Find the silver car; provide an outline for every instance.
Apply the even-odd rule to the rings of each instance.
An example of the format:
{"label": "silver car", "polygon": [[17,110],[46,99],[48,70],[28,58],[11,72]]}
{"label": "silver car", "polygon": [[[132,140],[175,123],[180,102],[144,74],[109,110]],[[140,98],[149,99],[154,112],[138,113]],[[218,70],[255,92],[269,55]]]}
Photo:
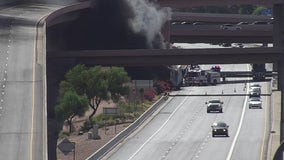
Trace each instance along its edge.
{"label": "silver car", "polygon": [[222,107],[223,103],[220,99],[214,99],[212,100],[211,100],[205,103],[206,105],[207,103],[207,113],[210,113],[212,111],[218,111],[220,113],[224,112],[223,111],[223,105]]}
{"label": "silver car", "polygon": [[252,97],[260,97],[261,95],[261,88],[259,87],[250,87],[249,91],[249,95],[250,99]]}
{"label": "silver car", "polygon": [[261,98],[257,97],[254,97],[250,98],[248,102],[249,106],[249,109],[253,108],[257,108],[261,109],[262,107],[262,103]]}

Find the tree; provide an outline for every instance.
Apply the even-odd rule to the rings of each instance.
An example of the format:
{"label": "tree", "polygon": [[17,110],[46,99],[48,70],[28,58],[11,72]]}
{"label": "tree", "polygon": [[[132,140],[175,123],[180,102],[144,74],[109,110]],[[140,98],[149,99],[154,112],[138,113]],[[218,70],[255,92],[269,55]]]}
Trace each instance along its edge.
{"label": "tree", "polygon": [[260,15],[262,10],[267,9],[265,7],[261,6],[257,6],[255,10],[254,10],[252,14],[255,15]]}
{"label": "tree", "polygon": [[88,103],[90,107],[94,110],[89,117],[90,120],[95,114],[102,100],[107,100],[111,99],[116,102],[120,99],[121,96],[129,93],[129,88],[126,84],[130,82],[130,79],[124,69],[120,67],[104,67],[98,66],[87,68],[85,65],[79,64],[67,72],[65,76],[66,80],[60,83],[59,99],[62,98],[65,93],[71,89],[73,89],[80,95],[86,95],[88,99]]}
{"label": "tree", "polygon": [[59,99],[59,103],[55,108],[56,119],[62,122],[66,120],[69,126],[69,133],[73,132],[72,131],[71,126],[72,128],[72,121],[75,116],[80,116],[84,115],[84,114],[88,108],[88,100],[86,96],[84,95],[78,95],[73,89],[69,89],[71,90],[66,91],[63,96]]}
{"label": "tree", "polygon": [[[78,64],[66,73],[65,78],[68,83],[70,83],[72,88],[79,94],[83,94],[87,91],[85,91],[86,87],[85,81],[88,77],[88,68],[83,64]],[[66,85],[68,86],[64,86],[68,88],[67,89],[71,86]]]}
{"label": "tree", "polygon": [[88,71],[88,77],[86,80],[86,94],[90,102],[89,104],[93,111],[89,118],[90,119],[93,117],[97,110],[102,100],[107,100],[111,99],[116,102],[118,101],[121,96],[129,93],[129,88],[126,84],[130,82],[130,79],[124,69],[120,67],[106,67],[97,66],[90,68]]}
{"label": "tree", "polygon": [[124,69],[120,67],[112,67],[108,70],[107,75],[107,76],[109,87],[108,85],[108,90],[111,94],[111,99],[115,101],[116,102],[118,101],[121,95],[125,95],[129,93],[130,89],[128,85],[126,84],[130,82],[130,79]]}
{"label": "tree", "polygon": [[93,111],[89,117],[90,120],[95,114],[102,100],[109,100],[110,98],[109,94],[108,93],[108,86],[107,75],[107,71],[100,66],[95,66],[97,67],[93,67],[88,70],[87,78],[86,78],[84,84],[85,82],[86,89],[85,87],[86,94],[89,100],[89,105],[93,110]]}
{"label": "tree", "polygon": [[241,5],[238,12],[240,13],[238,14],[252,14],[255,7],[254,5]]}

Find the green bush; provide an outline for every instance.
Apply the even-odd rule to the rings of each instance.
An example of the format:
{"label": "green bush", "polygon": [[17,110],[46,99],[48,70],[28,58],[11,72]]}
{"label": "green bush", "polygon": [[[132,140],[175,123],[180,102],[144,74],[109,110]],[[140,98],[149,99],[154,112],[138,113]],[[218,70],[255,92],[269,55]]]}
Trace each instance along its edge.
{"label": "green bush", "polygon": [[69,132],[61,131],[60,130],[59,137],[60,139],[70,136],[70,133]]}

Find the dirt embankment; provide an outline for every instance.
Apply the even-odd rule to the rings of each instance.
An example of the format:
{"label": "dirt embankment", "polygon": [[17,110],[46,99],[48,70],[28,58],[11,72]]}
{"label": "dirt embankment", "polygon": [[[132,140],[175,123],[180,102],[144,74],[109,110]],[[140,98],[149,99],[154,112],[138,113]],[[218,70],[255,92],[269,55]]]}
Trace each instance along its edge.
{"label": "dirt embankment", "polygon": [[[87,158],[104,145],[116,135],[121,131],[126,128],[129,124],[119,124],[119,125],[100,128],[99,127],[98,133],[100,137],[100,139],[89,139],[88,137],[88,133],[85,133],[81,135],[72,135],[67,138],[72,142],[75,142],[75,159],[78,160],[84,160]],[[73,130],[79,131],[80,129],[88,118],[89,114],[90,115],[92,111],[91,109],[86,112],[86,113],[84,117],[78,117],[74,118],[73,126]],[[69,154],[65,155],[57,148],[57,156],[58,160],[73,160],[74,154],[74,152],[70,152]],[[96,115],[103,113],[103,108],[106,107],[116,107],[116,105],[115,104],[111,102],[107,102],[103,101],[97,111]],[[68,128],[66,124],[63,128],[64,131],[68,131]],[[62,140],[61,138],[59,141],[58,139],[58,145]]]}

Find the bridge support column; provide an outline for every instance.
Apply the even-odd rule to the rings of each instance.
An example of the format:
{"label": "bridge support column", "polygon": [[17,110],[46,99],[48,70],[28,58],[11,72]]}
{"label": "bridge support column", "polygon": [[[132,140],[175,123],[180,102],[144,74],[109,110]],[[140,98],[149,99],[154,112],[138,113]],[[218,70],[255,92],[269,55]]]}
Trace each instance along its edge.
{"label": "bridge support column", "polygon": [[170,42],[171,44],[170,39],[170,30],[171,22],[169,21],[167,21],[164,25],[162,29],[162,34],[164,38],[164,40],[167,46],[165,47],[168,48],[170,47]]}
{"label": "bridge support column", "polygon": [[284,139],[284,53],[283,46],[284,40],[282,39],[283,37],[283,29],[284,13],[284,9],[282,4],[275,4],[273,7],[273,15],[274,19],[273,32],[273,42],[274,47],[279,47],[283,50],[282,51],[281,57],[278,63],[278,89],[280,89],[281,93],[281,116],[280,137],[280,141],[281,143]]}

